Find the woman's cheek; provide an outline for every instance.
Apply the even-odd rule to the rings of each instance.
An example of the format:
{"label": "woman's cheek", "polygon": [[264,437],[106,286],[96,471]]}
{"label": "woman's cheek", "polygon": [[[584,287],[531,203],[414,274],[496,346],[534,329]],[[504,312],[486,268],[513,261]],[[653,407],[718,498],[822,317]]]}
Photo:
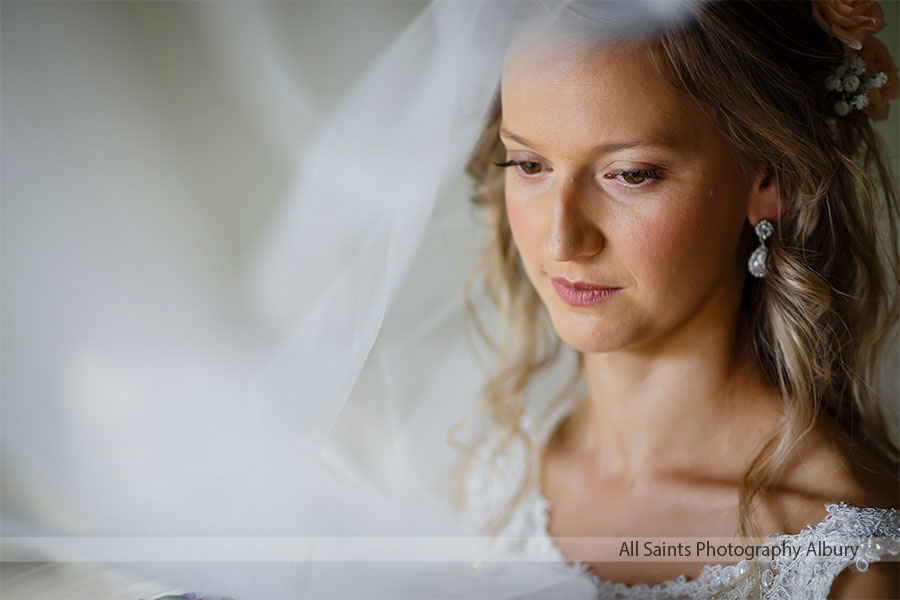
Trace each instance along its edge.
{"label": "woman's cheek", "polygon": [[673,286],[678,287],[691,278],[692,265],[696,267],[697,253],[697,237],[700,232],[695,224],[678,211],[666,210],[654,215],[645,213],[640,217],[629,221],[627,225],[628,231],[608,232],[608,250],[619,249],[617,260],[622,262],[645,289],[668,290]]}

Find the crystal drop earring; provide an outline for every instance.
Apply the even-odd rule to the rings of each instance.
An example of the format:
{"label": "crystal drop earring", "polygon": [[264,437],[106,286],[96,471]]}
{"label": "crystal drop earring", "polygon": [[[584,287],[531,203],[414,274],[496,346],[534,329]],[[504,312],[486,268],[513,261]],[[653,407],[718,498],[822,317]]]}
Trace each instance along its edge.
{"label": "crystal drop earring", "polygon": [[751,275],[757,278],[763,278],[766,274],[766,260],[768,255],[768,251],[765,245],[765,241],[770,237],[774,230],[773,224],[766,219],[762,219],[755,225],[754,230],[759,239],[760,244],[751,255],[748,262],[748,269]]}

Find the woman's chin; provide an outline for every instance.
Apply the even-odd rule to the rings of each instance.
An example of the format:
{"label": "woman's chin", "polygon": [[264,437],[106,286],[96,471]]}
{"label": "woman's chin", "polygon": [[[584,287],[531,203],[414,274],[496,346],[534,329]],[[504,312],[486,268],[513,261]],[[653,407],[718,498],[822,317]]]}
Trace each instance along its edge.
{"label": "woman's chin", "polygon": [[593,353],[613,351],[623,346],[622,332],[621,328],[613,328],[607,323],[608,319],[604,317],[587,315],[575,315],[556,315],[551,320],[557,334],[562,341],[574,349],[586,353]]}
{"label": "woman's chin", "polygon": [[561,338],[566,344],[579,352],[589,354],[610,352],[619,349],[617,345],[607,343],[602,340],[592,339],[585,339],[583,336],[576,339]]}

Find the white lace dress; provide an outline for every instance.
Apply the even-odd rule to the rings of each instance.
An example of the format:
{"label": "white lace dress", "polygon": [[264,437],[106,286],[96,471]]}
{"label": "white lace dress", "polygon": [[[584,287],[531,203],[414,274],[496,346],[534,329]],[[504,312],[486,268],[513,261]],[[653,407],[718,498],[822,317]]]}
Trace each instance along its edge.
{"label": "white lace dress", "polygon": [[[763,558],[762,588],[765,599],[825,599],[837,573],[849,567],[857,571],[865,571],[870,563],[882,560],[896,560],[900,549],[900,511],[857,507],[842,503],[826,505],[827,517],[795,535],[772,535],[765,546],[789,543],[795,547],[808,548],[809,544],[823,542],[832,546],[846,544],[848,539],[863,540],[855,556],[816,557],[800,552],[795,557]],[[533,487],[495,539],[485,560],[518,560],[556,563],[562,571],[587,577],[596,586],[598,598],[678,598],[705,599],[733,583],[748,568],[749,560],[731,564],[705,565],[697,578],[689,579],[684,575],[657,585],[630,585],[601,579],[588,571],[585,564],[568,562],[548,532],[550,503],[538,487]],[[500,435],[488,438],[479,450],[484,462],[474,461],[467,471],[463,517],[472,529],[479,529],[487,522],[506,510],[518,485],[526,476],[525,446],[512,444],[492,461],[494,471],[487,465],[493,445],[499,443]],[[534,432],[535,448],[543,448],[552,432],[571,407],[563,404]],[[750,598],[750,583],[746,578],[736,588],[726,593],[725,598]],[[523,426],[530,431],[536,421],[530,416],[523,418]],[[532,457],[535,464],[540,454],[535,450]]]}

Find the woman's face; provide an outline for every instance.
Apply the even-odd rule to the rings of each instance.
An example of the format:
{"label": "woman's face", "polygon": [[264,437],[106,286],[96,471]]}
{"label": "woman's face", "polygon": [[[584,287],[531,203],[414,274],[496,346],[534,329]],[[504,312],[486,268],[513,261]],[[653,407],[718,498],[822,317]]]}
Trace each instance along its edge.
{"label": "woman's face", "polygon": [[[520,163],[507,168],[505,182],[507,215],[513,236],[530,280],[548,310],[558,334],[570,345],[586,353],[622,349],[650,349],[654,345],[696,339],[695,335],[734,320],[746,272],[746,257],[740,249],[741,230],[748,215],[748,204],[754,181],[741,171],[731,145],[707,114],[658,76],[640,47],[627,49],[554,53],[539,51],[522,54],[508,66],[501,81],[502,117],[501,137],[507,149],[507,160]],[[621,288],[615,292],[566,293],[564,280]]]}

